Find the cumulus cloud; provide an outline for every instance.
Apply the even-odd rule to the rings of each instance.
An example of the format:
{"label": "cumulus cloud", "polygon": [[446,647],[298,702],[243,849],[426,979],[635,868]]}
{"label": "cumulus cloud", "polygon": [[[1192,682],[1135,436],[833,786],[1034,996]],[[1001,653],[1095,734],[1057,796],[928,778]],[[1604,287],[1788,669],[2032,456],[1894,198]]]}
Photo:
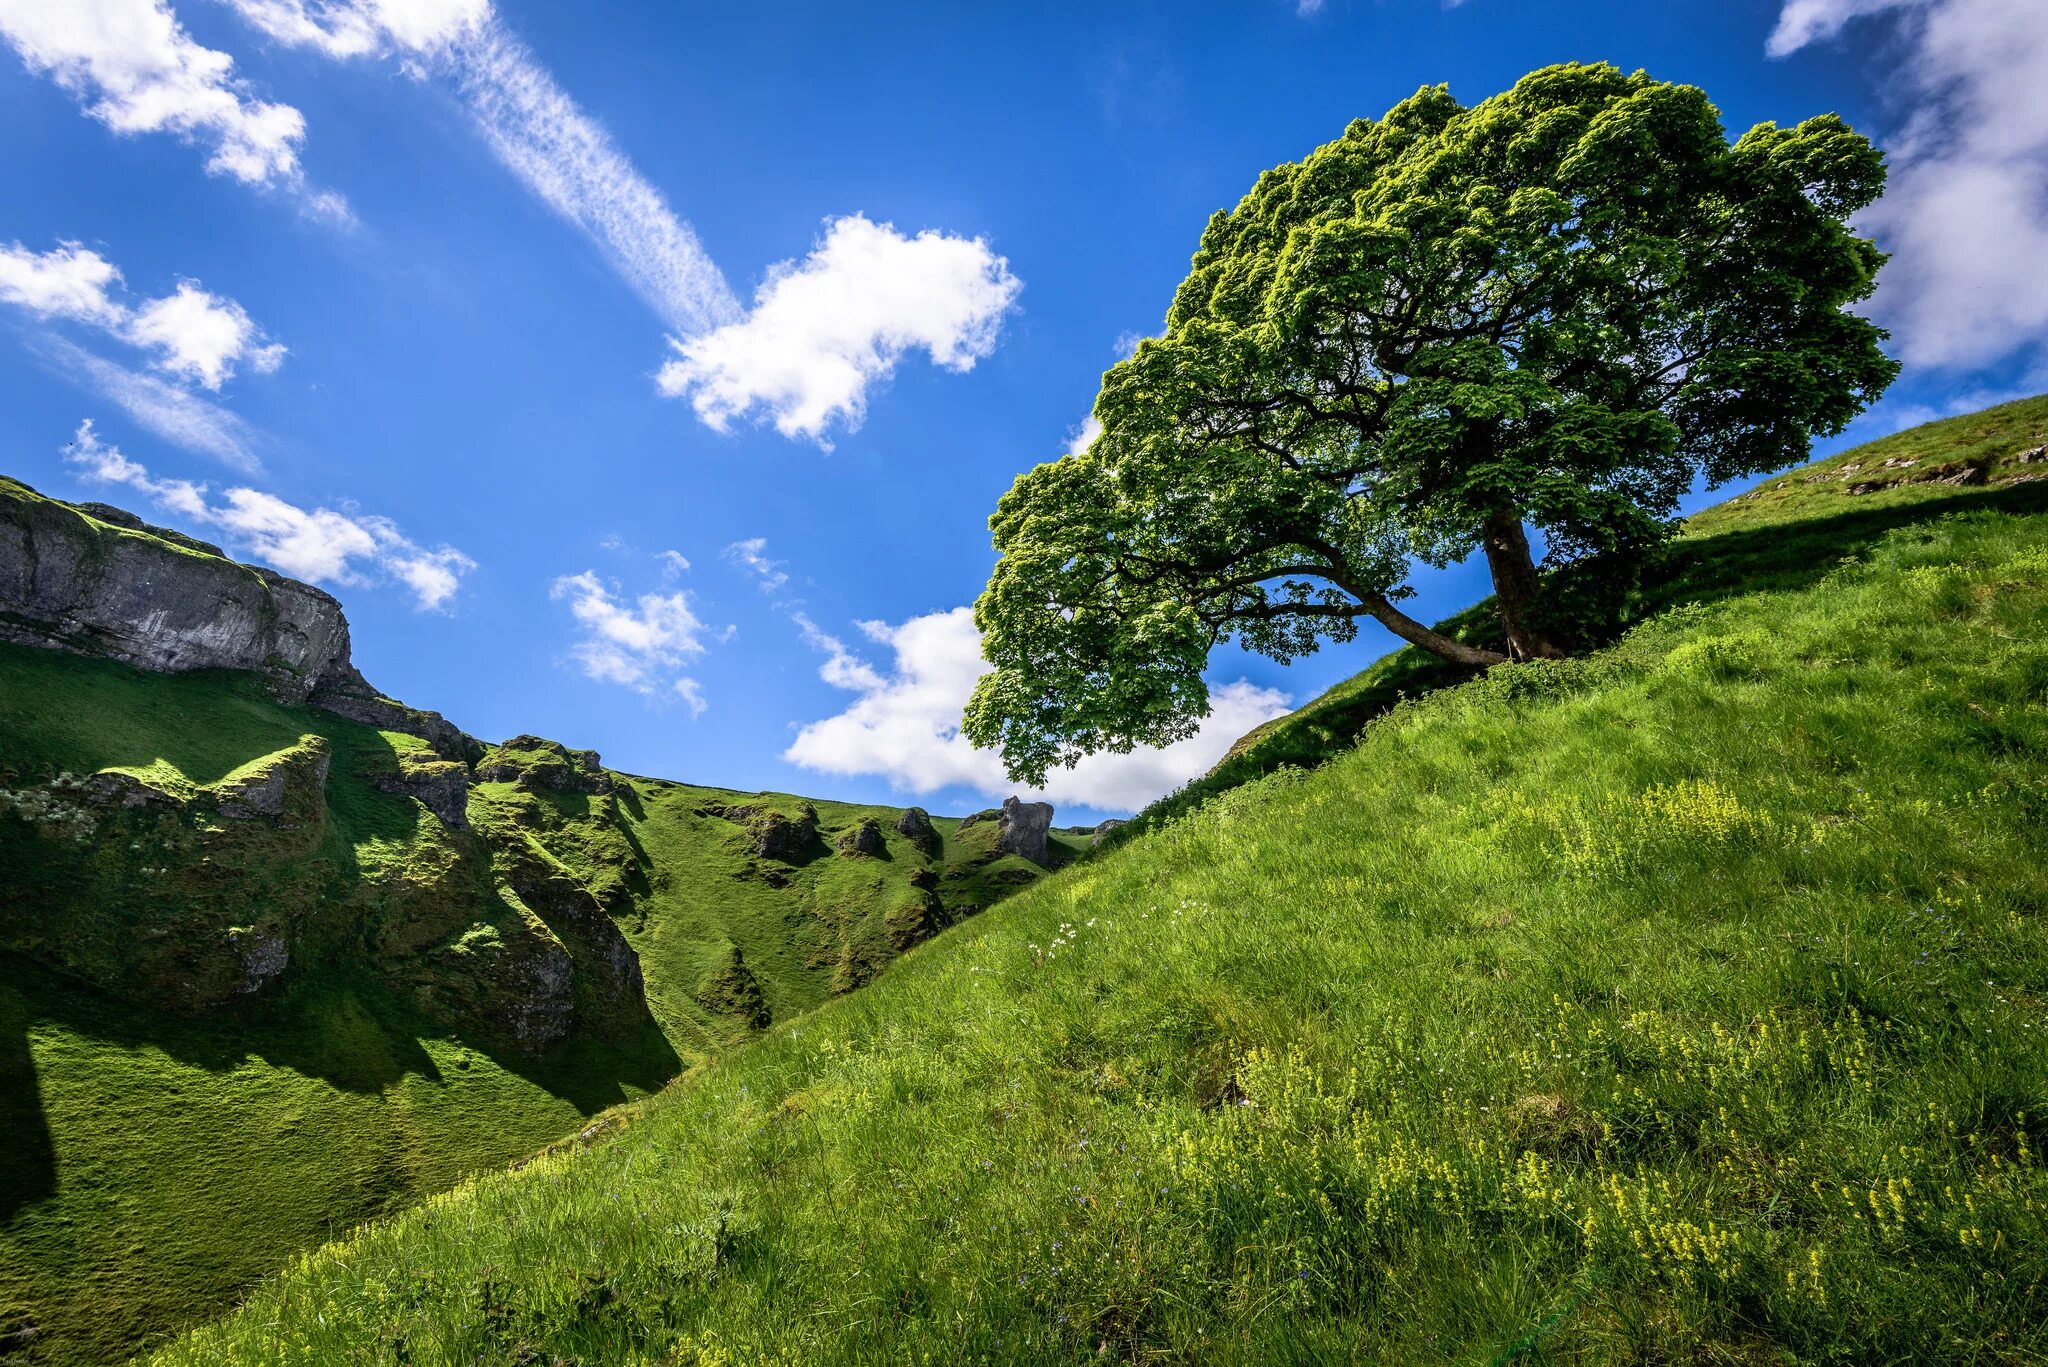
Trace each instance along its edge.
{"label": "cumulus cloud", "polygon": [[282,363],[286,348],[270,340],[235,300],[210,294],[193,281],[181,281],[172,294],[133,305],[115,296],[123,281],[119,269],[97,253],[74,242],[63,242],[47,253],[34,253],[17,242],[0,247],[0,301],[17,304],[43,320],[65,320],[93,326],[128,344],[152,353],[153,366],[216,391],[243,365],[259,373],[271,373]]}
{"label": "cumulus cloud", "polygon": [[1861,220],[1893,257],[1881,274],[1872,311],[1894,331],[1901,357],[1909,364],[1958,368],[1990,363],[2048,340],[2048,185],[2048,31],[2039,0],[1786,0],[1767,46],[1779,57],[1834,38],[1859,19],[1885,23],[1899,56],[1886,64],[1882,84],[1899,95],[1906,121],[1886,145],[1891,170],[1888,192]]}
{"label": "cumulus cloud", "polygon": [[829,220],[822,240],[802,262],[786,261],[770,269],[746,318],[674,344],[676,355],[659,371],[658,386],[666,395],[688,398],[699,418],[718,431],[752,414],[765,415],[786,436],[825,442],[825,432],[836,423],[851,431],[864,419],[868,386],[887,380],[906,353],[922,350],[941,368],[964,373],[993,351],[1002,319],[1013,305],[1022,284],[984,241],[924,231],[912,237],[858,214]]}
{"label": "cumulus cloud", "polygon": [[64,453],[66,461],[90,482],[123,486],[144,494],[161,509],[223,538],[241,554],[268,564],[293,578],[352,587],[380,580],[399,582],[411,592],[417,607],[426,610],[445,608],[456,592],[462,575],[475,568],[473,560],[451,547],[426,549],[409,540],[391,520],[318,508],[308,510],[253,487],[232,487],[214,499],[205,484],[153,476],[146,467],[99,438],[90,419],[82,422]]}
{"label": "cumulus cloud", "polygon": [[87,113],[118,134],[166,132],[209,149],[208,170],[249,184],[300,187],[304,181],[297,153],[306,131],[303,116],[295,107],[254,98],[234,73],[232,57],[196,43],[181,26],[166,0],[0,0],[0,34],[31,72],[48,77],[81,103]]}
{"label": "cumulus cloud", "polygon": [[652,699],[668,696],[681,699],[695,717],[708,706],[697,681],[682,672],[688,661],[704,653],[706,628],[692,610],[687,593],[643,593],[629,603],[618,597],[616,589],[591,570],[556,578],[551,589],[551,598],[566,602],[583,633],[570,652],[586,676],[596,681],[619,684]]}
{"label": "cumulus cloud", "polygon": [[1067,450],[1070,455],[1079,455],[1084,453],[1102,433],[1103,425],[1091,411],[1078,426],[1070,431]]}
{"label": "cumulus cloud", "polygon": [[723,555],[728,561],[752,574],[764,593],[774,594],[788,583],[789,577],[784,568],[786,562],[769,558],[766,552],[767,544],[765,538],[756,537],[733,543],[725,548]]}
{"label": "cumulus cloud", "polygon": [[[820,677],[857,697],[842,713],[804,726],[783,757],[803,767],[828,774],[882,776],[898,789],[918,795],[960,785],[994,799],[1020,790],[1010,782],[996,753],[974,749],[958,731],[962,712],[976,681],[987,669],[969,607],[911,618],[899,625],[876,622],[860,624],[867,638],[894,655],[886,674],[854,656],[841,642],[809,626],[813,645],[828,655]],[[1243,733],[1287,711],[1289,696],[1242,680],[1211,689],[1212,712],[1196,735],[1168,747],[1087,756],[1071,769],[1053,772],[1045,789],[1026,792],[1026,796],[1114,811],[1132,811],[1210,769]]]}

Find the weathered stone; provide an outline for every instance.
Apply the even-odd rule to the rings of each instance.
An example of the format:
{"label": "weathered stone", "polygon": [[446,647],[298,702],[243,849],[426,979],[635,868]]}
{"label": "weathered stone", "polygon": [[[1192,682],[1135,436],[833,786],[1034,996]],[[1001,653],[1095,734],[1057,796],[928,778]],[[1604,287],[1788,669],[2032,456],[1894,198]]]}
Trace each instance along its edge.
{"label": "weathered stone", "polygon": [[1126,824],[1125,819],[1105,819],[1093,828],[1093,834],[1098,837],[1106,834]]}
{"label": "weathered stone", "polygon": [[2016,458],[2018,464],[2028,464],[2048,460],[2048,445],[2041,445],[2019,452]]}
{"label": "weathered stone", "polygon": [[240,995],[250,995],[258,992],[283,973],[289,962],[288,946],[282,936],[274,932],[251,928],[246,930],[234,930],[229,933],[230,944],[241,960],[246,974],[239,990]]}
{"label": "weathered stone", "polygon": [[220,667],[262,673],[282,701],[303,702],[330,676],[348,668],[349,633],[338,603],[328,593],[269,571],[235,563],[188,539],[129,518],[111,522],[38,495],[12,480],[0,480],[0,638],[33,645],[61,646],[165,673]]}
{"label": "weathered stone", "polygon": [[222,780],[210,787],[221,815],[232,819],[283,818],[294,812],[316,819],[323,815],[325,783],[331,758],[330,745],[323,736],[308,734],[295,746],[270,757],[260,767]]}
{"label": "weathered stone", "polygon": [[881,857],[886,854],[886,842],[878,822],[872,816],[861,820],[841,834],[835,843],[839,853],[846,856],[867,857]]}
{"label": "weathered stone", "polygon": [[72,505],[44,497],[17,481],[0,478],[0,640],[109,658],[147,670],[173,673],[216,668],[254,672],[284,703],[311,703],[365,724],[422,736],[448,759],[472,760],[482,747],[436,714],[410,709],[378,694],[349,663],[349,628],[338,601],[325,592],[267,569],[233,562],[218,546],[145,522],[131,513],[100,503]]}
{"label": "weathered stone", "polygon": [[526,790],[597,795],[615,791],[618,783],[603,767],[596,750],[571,750],[557,741],[530,735],[520,735],[486,750],[476,765],[476,778],[482,782],[510,782]]}
{"label": "weathered stone", "polygon": [[999,819],[998,849],[1044,867],[1049,864],[1048,835],[1054,813],[1052,804],[1041,802],[1024,802],[1014,796],[1004,800]]}
{"label": "weathered stone", "polygon": [[906,837],[927,857],[937,857],[942,846],[941,837],[929,818],[929,814],[922,807],[911,807],[904,811],[896,823],[897,831]]}
{"label": "weathered stone", "polygon": [[378,791],[414,797],[451,829],[468,829],[467,804],[470,771],[462,763],[446,760],[427,760],[402,755],[398,771],[375,774],[371,780]]}
{"label": "weathered stone", "polygon": [[817,812],[810,803],[805,802],[798,807],[794,816],[763,806],[738,805],[724,809],[720,814],[746,828],[753,851],[758,856],[788,864],[806,863],[817,851]]}

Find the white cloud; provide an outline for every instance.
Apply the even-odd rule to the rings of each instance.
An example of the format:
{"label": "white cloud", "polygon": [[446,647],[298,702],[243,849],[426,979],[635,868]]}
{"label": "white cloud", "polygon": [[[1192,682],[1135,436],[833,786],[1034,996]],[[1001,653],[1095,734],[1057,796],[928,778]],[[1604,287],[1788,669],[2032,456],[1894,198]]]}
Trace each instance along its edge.
{"label": "white cloud", "polygon": [[442,609],[456,593],[461,575],[475,568],[473,560],[450,546],[428,551],[409,540],[389,519],[340,513],[324,508],[306,510],[268,493],[246,487],[230,487],[216,500],[208,498],[208,486],[178,479],[161,479],[98,437],[91,420],[80,425],[64,457],[88,481],[134,488],[171,513],[221,536],[240,553],[257,559],[292,577],[319,583],[359,585],[380,577],[406,585],[420,610]]}
{"label": "white cloud", "polygon": [[192,281],[181,281],[172,294],[133,306],[113,295],[123,276],[111,262],[75,242],[60,242],[57,248],[39,255],[16,243],[0,247],[0,300],[24,307],[40,318],[90,324],[133,346],[155,353],[153,364],[161,370],[216,390],[244,364],[258,373],[273,373],[283,361],[286,348],[269,340],[241,306],[231,299],[211,294]]}
{"label": "white cloud", "polygon": [[265,341],[262,332],[237,302],[210,294],[189,281],[180,283],[173,294],[145,304],[130,317],[122,335],[133,344],[159,352],[158,367],[217,391],[244,361],[257,373],[273,373],[284,360],[285,347]]}
{"label": "white cloud", "polygon": [[555,211],[594,240],[619,273],[671,328],[690,334],[725,323],[740,311],[728,286],[689,225],[676,217],[662,196],[616,148],[607,132],[577,106],[517,38],[498,23],[489,23],[450,49],[449,61],[483,135],[499,160]]}
{"label": "white cloud", "polygon": [[192,41],[165,0],[0,0],[0,34],[32,72],[49,77],[84,106],[87,113],[118,134],[167,132],[209,148],[208,171],[255,185],[302,186],[298,149],[305,132],[304,119],[296,107],[254,99],[234,74],[232,57]]}
{"label": "white cloud", "polygon": [[67,379],[93,390],[121,408],[133,421],[160,437],[186,449],[205,454],[246,473],[254,473],[261,467],[256,452],[258,433],[239,416],[176,385],[110,362],[60,337],[48,336],[36,344],[48,364]]}
{"label": "white cloud", "polygon": [[433,53],[474,32],[491,16],[491,0],[310,0],[226,0],[243,19],[271,37],[292,46],[313,47],[334,58],[348,58],[394,51],[411,54]]}
{"label": "white cloud", "polygon": [[899,625],[863,623],[862,631],[895,655],[887,675],[850,656],[841,643],[799,620],[814,645],[829,655],[820,677],[859,696],[841,714],[804,726],[782,757],[805,768],[829,774],[882,776],[900,789],[917,795],[961,785],[993,799],[1012,793],[1112,811],[1132,811],[1210,769],[1243,733],[1287,711],[1288,695],[1241,680],[1211,689],[1211,713],[1195,736],[1165,748],[1086,756],[1071,770],[1055,770],[1042,790],[1020,790],[1008,780],[996,753],[974,749],[959,732],[961,714],[976,681],[987,669],[970,609],[963,607],[910,619]]}
{"label": "white cloud", "polygon": [[1902,360],[1915,365],[1968,368],[2048,342],[2048,183],[2048,29],[2039,0],[1787,0],[1768,47],[1778,57],[1835,37],[1854,20],[1883,15],[1900,53],[1872,78],[1901,97],[1910,117],[1888,144],[1889,191],[1860,221],[1893,256],[1880,275],[1871,310],[1894,331]]}
{"label": "white cloud", "polygon": [[1103,425],[1091,411],[1076,428],[1070,430],[1067,450],[1070,455],[1079,455],[1084,453],[1102,433]]}
{"label": "white cloud", "polygon": [[573,101],[523,43],[497,17],[486,0],[227,0],[244,19],[275,40],[342,58],[397,54],[416,75],[438,74],[450,80],[467,104],[480,133],[498,160],[550,208],[589,237],[619,274],[671,328],[690,335],[726,323],[741,311],[727,284],[692,230],[616,147],[608,133]]}
{"label": "white cloud", "polygon": [[99,255],[75,242],[62,242],[49,253],[33,253],[17,242],[0,248],[0,300],[26,308],[41,318],[64,318],[111,328],[119,326],[128,314],[126,308],[112,299],[109,291],[122,280],[119,269]]}
{"label": "white cloud", "polygon": [[657,558],[662,562],[664,578],[672,581],[692,568],[690,561],[678,551],[668,549],[657,552]]}
{"label": "white cloud", "polygon": [[788,583],[789,577],[783,568],[786,562],[770,559],[766,554],[767,541],[757,537],[736,542],[726,547],[723,554],[727,560],[751,573],[756,577],[763,592],[774,594]]}
{"label": "white cloud", "polygon": [[760,409],[784,435],[820,441],[833,423],[856,429],[864,418],[867,387],[887,379],[905,354],[921,349],[941,368],[964,373],[994,349],[1002,319],[1013,305],[1022,284],[981,238],[965,239],[927,230],[911,238],[857,214],[829,221],[822,241],[802,262],[786,261],[770,269],[746,318],[692,339],[673,342],[677,355],[660,370],[657,386],[669,396],[688,397],[701,420],[719,431]]}
{"label": "white cloud", "polygon": [[687,661],[704,653],[706,628],[692,610],[687,593],[641,594],[630,605],[614,596],[614,589],[592,570],[556,578],[549,596],[567,603],[584,633],[570,652],[588,678],[620,684],[653,699],[668,694],[682,699],[695,717],[707,706],[697,681],[680,672]]}

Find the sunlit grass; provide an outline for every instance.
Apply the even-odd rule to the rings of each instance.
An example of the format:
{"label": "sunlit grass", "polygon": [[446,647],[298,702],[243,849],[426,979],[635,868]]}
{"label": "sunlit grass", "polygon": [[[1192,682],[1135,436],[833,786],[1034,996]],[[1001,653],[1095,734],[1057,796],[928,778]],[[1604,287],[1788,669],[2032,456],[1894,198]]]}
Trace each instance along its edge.
{"label": "sunlit grass", "polygon": [[1760,593],[1664,611],[1594,658],[1523,666],[1392,708],[1346,754],[1312,773],[1284,769],[1031,890],[911,953],[870,988],[829,1004],[650,1101],[620,1140],[482,1180],[302,1261],[235,1316],[163,1352],[162,1363],[1293,1361],[2034,1362],[2048,1355],[2048,938],[2048,516],[1980,511],[1884,533],[1861,558]]}

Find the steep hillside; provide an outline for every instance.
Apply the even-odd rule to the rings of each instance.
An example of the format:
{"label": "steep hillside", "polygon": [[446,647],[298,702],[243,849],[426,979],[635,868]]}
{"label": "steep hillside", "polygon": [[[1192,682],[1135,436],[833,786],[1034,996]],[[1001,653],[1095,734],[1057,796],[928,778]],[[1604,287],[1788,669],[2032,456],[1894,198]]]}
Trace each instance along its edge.
{"label": "steep hillside", "polygon": [[349,664],[347,626],[332,598],[106,508],[74,509],[8,481],[0,485],[0,1128],[0,1362],[103,1363],[219,1308],[297,1253],[479,1171],[524,1158],[732,1044],[873,978],[902,950],[1069,858],[1085,841],[1031,842],[1051,810],[1020,807],[969,823],[907,811],[688,787],[606,771],[594,754],[529,736],[492,747],[376,693]]}
{"label": "steep hillside", "polygon": [[[1893,528],[1928,517],[1931,505],[2048,507],[2048,394],[1905,430],[1765,481],[1752,491],[1687,518],[1678,540],[1659,554],[1623,593],[1572,603],[1578,633],[1609,641],[1630,625],[1678,604],[1709,601],[1771,585],[1804,583],[1842,556],[1856,553]],[[1404,647],[1296,710],[1244,735],[1210,773],[1155,803],[1116,833],[1114,841],[1128,840],[1249,780],[1285,767],[1312,767],[1350,749],[1365,726],[1402,700],[1468,679],[1469,672],[1420,650]],[[1502,646],[1490,599],[1437,624],[1437,630],[1467,643]]]}
{"label": "steep hillside", "polygon": [[1913,503],[1901,492],[1849,495],[1786,522],[1725,525],[1689,548],[1693,593],[1585,660],[1512,666],[1390,709],[1317,770],[1274,773],[1093,858],[914,950],[878,982],[726,1056],[643,1104],[620,1136],[482,1179],[302,1260],[236,1314],[159,1353],[158,1363],[1290,1361],[2041,1362],[2048,1351],[2048,675],[2048,497],[2036,483]]}

